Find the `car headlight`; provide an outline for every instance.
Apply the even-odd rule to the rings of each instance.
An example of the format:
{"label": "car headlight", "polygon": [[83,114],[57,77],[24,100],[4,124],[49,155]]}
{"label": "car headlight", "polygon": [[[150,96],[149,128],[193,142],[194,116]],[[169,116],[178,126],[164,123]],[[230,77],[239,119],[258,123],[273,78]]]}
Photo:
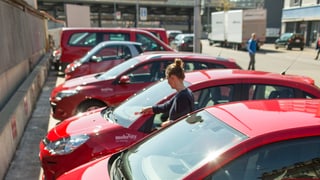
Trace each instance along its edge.
{"label": "car headlight", "polygon": [[78,93],[79,91],[79,89],[74,89],[76,90],[64,90],[58,93],[57,92],[56,99],[57,100],[59,101],[66,97],[72,96]]}
{"label": "car headlight", "polygon": [[74,135],[76,136],[72,136],[65,138],[60,139],[56,141],[51,142],[45,141],[44,142],[46,145],[46,149],[53,155],[63,155],[68,154],[72,152],[86,142],[89,138],[89,136],[87,135]]}

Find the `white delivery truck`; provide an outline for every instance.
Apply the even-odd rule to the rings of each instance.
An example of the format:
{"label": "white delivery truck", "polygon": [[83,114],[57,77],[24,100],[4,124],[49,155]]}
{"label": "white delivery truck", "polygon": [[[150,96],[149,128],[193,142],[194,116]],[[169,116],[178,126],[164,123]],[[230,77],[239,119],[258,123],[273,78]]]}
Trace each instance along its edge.
{"label": "white delivery truck", "polygon": [[219,12],[213,12],[211,15],[211,33],[208,34],[209,46],[213,45],[213,43],[219,43],[222,45],[226,40],[227,42],[226,31],[226,22],[225,24],[226,13],[225,11],[221,11]]}
{"label": "white delivery truck", "polygon": [[[233,10],[222,12],[216,12],[212,13],[212,30],[208,37],[210,46],[214,43],[219,43],[223,46],[231,46],[236,49],[246,49],[247,42],[250,38],[252,33],[255,33],[257,38],[258,44],[258,49],[264,44],[266,36],[266,9],[249,9],[247,10]],[[223,29],[219,24],[213,22],[219,21],[220,22],[222,18],[220,14],[224,14]]]}

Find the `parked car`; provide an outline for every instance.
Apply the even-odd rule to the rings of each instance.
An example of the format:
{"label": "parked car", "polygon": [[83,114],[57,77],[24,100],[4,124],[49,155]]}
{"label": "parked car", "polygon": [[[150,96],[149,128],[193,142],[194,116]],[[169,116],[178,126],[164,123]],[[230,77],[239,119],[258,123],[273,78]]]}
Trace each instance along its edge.
{"label": "parked car", "polygon": [[[39,157],[46,179],[51,179],[59,176],[63,173],[79,165],[105,155],[118,151],[143,138],[160,127],[161,122],[167,119],[167,114],[139,114],[140,110],[144,107],[162,103],[174,96],[175,90],[171,88],[166,79],[153,85],[141,91],[128,99],[115,108],[103,108],[90,111],[78,116],[74,116],[65,120],[49,131],[45,138],[40,143],[40,148]],[[184,82],[185,86],[191,89],[194,94],[195,100],[195,106],[197,109],[218,104],[236,101],[281,98],[320,98],[320,89],[313,84],[313,80],[308,77],[285,75],[264,72],[241,70],[202,70],[187,73]],[[285,94],[286,90],[293,94]],[[73,161],[67,164],[63,163]]]}
{"label": "parked car", "polygon": [[76,179],[99,179],[103,180],[116,179],[183,179],[187,180],[202,179],[228,180],[233,179],[241,180],[272,179],[319,179],[320,149],[320,118],[319,114],[320,100],[294,100],[268,100],[239,102],[209,107],[193,113],[158,131],[126,149],[112,155],[103,157],[84,164],[66,173],[58,178],[59,180]]}
{"label": "parked car", "polygon": [[87,75],[71,79],[66,81],[54,88],[51,94],[50,101],[52,108],[52,114],[55,119],[62,120],[78,113],[81,113],[96,108],[105,106],[114,107],[133,94],[151,84],[165,78],[165,69],[167,65],[173,63],[175,58],[180,58],[184,61],[185,71],[191,71],[201,69],[237,68],[242,68],[232,59],[227,59],[193,53],[166,52],[151,52],[141,54],[122,63],[103,73]]}
{"label": "parked car", "polygon": [[141,43],[144,51],[174,51],[171,47],[156,37],[150,32],[137,28],[63,28],[61,32],[61,38],[60,43],[61,51],[61,55],[60,62],[61,70],[63,73],[67,65],[75,60],[80,58],[83,56],[91,49],[99,43],[103,41],[132,41]]}
{"label": "parked car", "polygon": [[[170,46],[178,51],[188,51],[193,52],[194,46],[193,42],[194,40],[194,34],[186,34],[182,33],[184,34],[178,34],[175,38],[171,43]],[[202,45],[200,42],[200,52],[202,52]]]}
{"label": "parked car", "polygon": [[304,38],[303,34],[291,33],[283,33],[275,42],[275,48],[278,49],[280,47],[284,47],[288,50],[291,50],[293,48],[300,48],[301,52],[303,50],[305,45]]}
{"label": "parked car", "polygon": [[98,44],[85,55],[79,59],[73,62],[68,65],[65,71],[65,78],[66,80],[77,77],[90,74],[102,72],[106,71],[115,66],[125,61],[142,53],[143,51],[141,43],[134,42],[128,41],[105,41]]}
{"label": "parked car", "polygon": [[182,34],[182,31],[180,30],[167,30],[166,33],[167,33],[168,41],[169,44],[173,41],[178,34]]}

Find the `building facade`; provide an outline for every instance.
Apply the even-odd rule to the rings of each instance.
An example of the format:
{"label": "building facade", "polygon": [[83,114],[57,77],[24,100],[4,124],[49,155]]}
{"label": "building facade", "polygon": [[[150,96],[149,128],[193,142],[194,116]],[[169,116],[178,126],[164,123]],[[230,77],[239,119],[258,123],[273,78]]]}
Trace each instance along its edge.
{"label": "building facade", "polygon": [[315,47],[316,40],[319,36],[320,28],[320,0],[285,0],[284,5],[282,12],[282,28],[281,33],[289,32],[300,33],[304,34],[306,46]]}

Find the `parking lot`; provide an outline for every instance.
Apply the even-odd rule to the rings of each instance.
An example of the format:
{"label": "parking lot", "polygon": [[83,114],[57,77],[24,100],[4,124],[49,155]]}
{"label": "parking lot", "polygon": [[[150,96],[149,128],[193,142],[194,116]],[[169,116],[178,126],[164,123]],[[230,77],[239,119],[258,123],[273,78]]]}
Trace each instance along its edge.
{"label": "parking lot", "polygon": [[[13,160],[11,163],[10,168],[5,178],[6,180],[25,179],[27,180],[40,179],[41,175],[40,165],[38,157],[39,146],[39,142],[45,135],[47,131],[60,121],[58,121],[50,117],[50,109],[49,98],[51,91],[56,85],[61,83],[64,79],[54,71],[50,71],[48,78],[36,105],[36,109],[34,109],[33,114],[27,126],[23,137],[21,140]],[[318,86],[320,82],[319,71],[320,61],[315,61],[314,58],[316,51],[310,48],[305,48],[304,52],[299,49],[294,49],[290,51],[283,49],[275,50],[273,44],[266,44],[256,56],[256,69],[261,70],[281,73],[283,71],[287,70],[287,74],[296,74],[305,75],[313,78]],[[214,46],[209,46],[207,41],[203,40],[203,53],[218,56],[234,58],[243,69],[246,69],[249,61],[249,57],[246,51],[236,51],[231,49]]]}

